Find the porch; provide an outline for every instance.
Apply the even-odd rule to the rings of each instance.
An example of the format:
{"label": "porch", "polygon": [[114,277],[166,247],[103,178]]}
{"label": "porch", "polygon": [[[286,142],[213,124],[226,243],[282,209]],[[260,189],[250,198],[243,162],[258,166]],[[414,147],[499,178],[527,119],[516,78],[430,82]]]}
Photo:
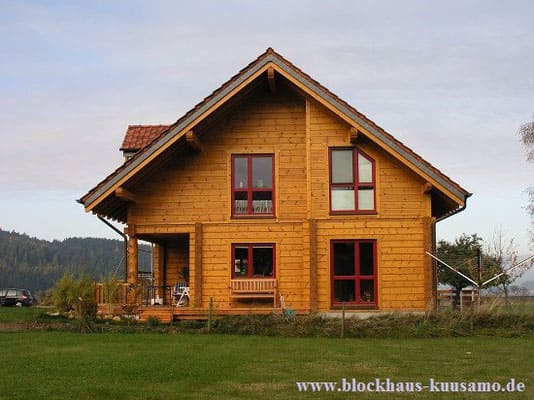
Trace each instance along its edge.
{"label": "porch", "polygon": [[[154,286],[150,280],[139,280],[136,286],[125,282],[118,282],[112,285],[104,283],[95,283],[95,295],[99,315],[117,315],[130,314],[137,315],[140,321],[144,322],[153,317],[164,323],[169,323],[174,320],[203,320],[209,318],[210,311],[209,307],[196,307],[190,303],[189,288],[183,283],[179,283],[173,286]],[[277,279],[231,279],[228,286],[228,303],[213,306],[210,314],[218,316],[252,314],[266,314],[283,312],[285,305],[283,297],[278,298],[277,285]]]}

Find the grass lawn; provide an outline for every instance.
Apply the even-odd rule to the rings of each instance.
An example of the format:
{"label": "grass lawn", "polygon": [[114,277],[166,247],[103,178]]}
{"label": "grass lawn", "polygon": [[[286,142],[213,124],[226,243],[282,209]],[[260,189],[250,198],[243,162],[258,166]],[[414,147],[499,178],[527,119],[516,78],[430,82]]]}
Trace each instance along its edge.
{"label": "grass lawn", "polygon": [[46,311],[47,310],[39,307],[0,307],[0,323],[28,323],[32,322],[41,318]]}
{"label": "grass lawn", "polygon": [[[63,332],[0,333],[1,352],[0,399],[257,399],[359,399],[372,398],[395,399],[427,398],[448,399],[534,399],[533,337],[513,338],[481,337],[425,339],[362,339],[296,338],[220,335],[159,334],[76,334]],[[431,377],[441,381],[485,381],[505,383],[511,378],[524,382],[526,386],[524,393],[451,393],[439,394],[427,392],[402,394],[384,393],[369,394],[336,392],[330,393],[298,393],[295,381],[337,381],[353,377],[363,382],[388,377],[395,382],[418,381],[426,385]]]}

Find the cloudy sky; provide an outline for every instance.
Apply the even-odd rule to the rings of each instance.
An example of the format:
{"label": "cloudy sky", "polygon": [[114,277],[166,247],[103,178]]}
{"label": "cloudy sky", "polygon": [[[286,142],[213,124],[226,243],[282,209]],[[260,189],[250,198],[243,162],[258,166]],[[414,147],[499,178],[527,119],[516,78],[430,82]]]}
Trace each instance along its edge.
{"label": "cloudy sky", "polygon": [[524,209],[528,198],[523,190],[534,183],[534,164],[528,164],[517,134],[518,126],[532,119],[534,111],[534,7],[533,1],[287,1],[46,1],[0,0],[0,227],[49,240],[75,236],[117,237],[114,233],[74,201],[122,162],[118,148],[128,124],[167,124],[176,119],[270,46],[416,151],[472,193],[467,210],[439,224],[438,235],[450,240],[464,232],[479,234],[488,240],[500,225],[507,236],[515,238],[523,254],[531,253],[528,244],[529,219]]}

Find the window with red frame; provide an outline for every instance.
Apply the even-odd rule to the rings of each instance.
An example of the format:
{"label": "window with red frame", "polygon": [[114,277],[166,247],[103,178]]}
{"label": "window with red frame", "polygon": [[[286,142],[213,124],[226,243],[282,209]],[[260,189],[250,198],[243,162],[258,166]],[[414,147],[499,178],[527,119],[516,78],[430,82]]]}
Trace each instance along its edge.
{"label": "window with red frame", "polygon": [[331,282],[332,304],[335,306],[344,303],[351,305],[377,305],[376,241],[372,240],[333,240],[331,243]]}
{"label": "window with red frame", "polygon": [[330,148],[330,209],[332,213],[375,212],[375,171],[374,160],[362,152],[355,148]]}
{"label": "window with red frame", "polygon": [[274,159],[273,155],[234,155],[232,158],[232,216],[261,215],[274,215]]}
{"label": "window with red frame", "polygon": [[274,277],[275,266],[275,253],[273,244],[236,244],[232,246],[233,257],[232,255],[232,278],[270,278]]}

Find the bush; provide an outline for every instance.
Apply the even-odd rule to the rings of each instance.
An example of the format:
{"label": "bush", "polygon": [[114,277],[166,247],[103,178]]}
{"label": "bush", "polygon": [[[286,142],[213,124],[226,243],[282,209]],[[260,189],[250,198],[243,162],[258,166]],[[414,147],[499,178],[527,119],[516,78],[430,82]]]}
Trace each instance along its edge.
{"label": "bush", "polygon": [[87,276],[83,276],[76,278],[71,274],[65,274],[56,284],[51,293],[54,305],[60,312],[73,312],[75,318],[80,324],[80,331],[93,331],[92,325],[96,318],[97,307],[95,299],[95,291],[94,284],[91,278]]}
{"label": "bush", "polygon": [[[483,310],[476,311],[435,311],[424,314],[394,313],[381,314],[365,319],[354,317],[347,317],[344,322],[343,337],[364,338],[400,338],[419,337],[423,338],[479,335],[504,336],[502,337],[532,335],[534,331],[534,312],[518,312],[511,310]],[[253,335],[299,337],[309,336],[322,337],[341,337],[341,318],[327,318],[316,315],[292,317],[271,314],[264,315],[228,316],[216,320],[213,327],[213,333]],[[186,328],[178,325],[179,330]]]}

